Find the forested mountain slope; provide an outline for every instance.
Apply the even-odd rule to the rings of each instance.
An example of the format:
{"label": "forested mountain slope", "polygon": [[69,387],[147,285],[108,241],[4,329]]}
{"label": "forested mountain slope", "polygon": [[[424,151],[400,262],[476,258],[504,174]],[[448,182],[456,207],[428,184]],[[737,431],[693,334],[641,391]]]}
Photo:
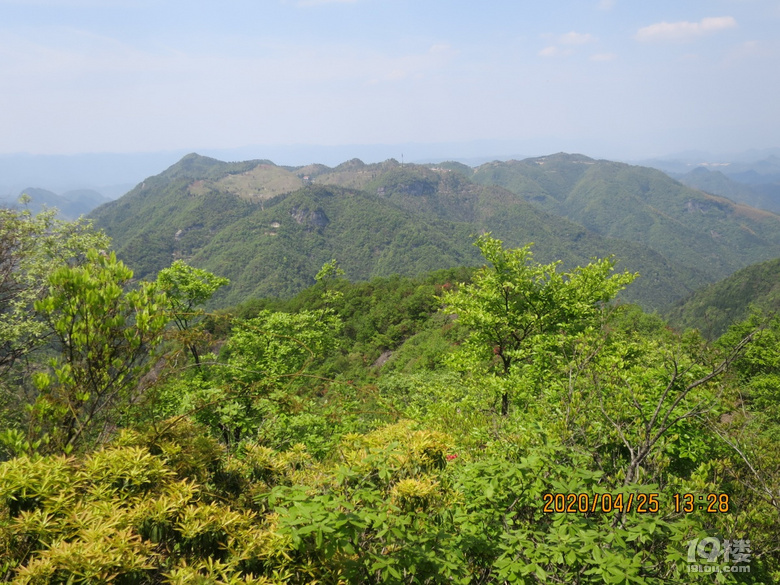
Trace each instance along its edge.
{"label": "forested mountain slope", "polygon": [[568,267],[587,263],[591,258],[617,254],[620,268],[640,272],[642,276],[625,297],[654,309],[674,301],[711,279],[705,271],[682,270],[648,247],[604,238],[576,224],[546,212],[501,187],[477,185],[451,169],[399,164],[393,160],[370,166],[354,159],[333,169],[315,165],[298,169],[279,167],[265,161],[226,163],[190,154],[166,171],[143,182],[121,199],[96,209],[91,218],[112,237],[118,253],[135,269],[137,277],[150,277],[178,257],[231,279],[232,283],[218,303],[235,303],[253,295],[290,295],[309,285],[324,262],[336,257],[351,280],[396,273],[415,274],[436,269],[479,264],[479,257],[472,243],[475,235],[488,230],[513,247],[533,242],[536,259],[545,262],[560,260]]}
{"label": "forested mountain slope", "polygon": [[780,258],[745,267],[723,280],[707,286],[675,304],[666,314],[670,323],[680,328],[697,328],[707,337],[714,339],[726,331],[729,326],[748,318],[751,305],[772,313],[780,310]]}
{"label": "forested mountain slope", "polygon": [[597,161],[581,155],[558,154],[540,158],[485,164],[476,169],[472,179],[478,183],[502,186],[550,212],[576,222],[601,235],[629,240],[649,246],[680,266],[692,270],[702,270],[714,279],[722,278],[749,264],[780,256],[780,216],[686,187],[658,170],[607,161]]}
{"label": "forested mountain slope", "polygon": [[700,287],[724,277],[749,264],[780,256],[780,216],[689,188],[652,169],[562,154],[528,160],[486,164],[474,170],[452,162],[439,165],[403,165],[394,160],[368,165],[355,158],[332,169],[323,165],[285,168],[264,160],[226,163],[192,153],[162,173],[143,182],[124,197],[94,210],[92,217],[113,239],[117,251],[143,277],[151,277],[178,257],[231,279],[232,283],[217,303],[237,303],[249,296],[290,295],[313,283],[313,277],[324,262],[336,257],[352,280],[399,273],[412,275],[431,270],[480,263],[472,242],[475,235],[488,230],[514,248],[533,242],[535,256],[544,263],[560,259],[567,268],[587,263],[591,258],[616,254],[620,267],[639,272],[641,277],[623,296],[651,310],[665,307]]}

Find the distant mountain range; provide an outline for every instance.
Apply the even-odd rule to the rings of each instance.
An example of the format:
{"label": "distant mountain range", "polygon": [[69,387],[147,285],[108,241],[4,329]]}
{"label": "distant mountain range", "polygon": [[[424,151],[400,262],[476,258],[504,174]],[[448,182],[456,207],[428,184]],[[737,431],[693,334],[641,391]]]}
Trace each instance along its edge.
{"label": "distant mountain range", "polygon": [[560,154],[524,160],[486,164],[475,169],[473,180],[481,184],[500,185],[549,212],[569,219],[603,236],[624,239],[648,246],[685,270],[706,275],[705,279],[720,279],[749,264],[777,256],[780,244],[779,217],[773,213],[760,210],[690,188],[654,169],[606,161],[598,161],[577,155]]}
{"label": "distant mountain range", "polygon": [[21,190],[31,187],[40,188],[58,193],[81,189],[91,189],[110,199],[116,198],[124,194],[145,177],[169,166],[181,158],[187,152],[163,153],[113,153],[66,155],[48,155],[8,154],[0,155],[0,197],[6,199],[15,198]]}
{"label": "distant mountain range", "polygon": [[780,212],[780,175],[774,181],[770,180],[772,176],[759,175],[753,172],[740,175],[745,182],[740,182],[726,175],[722,171],[709,169],[705,167],[698,167],[686,173],[679,175],[671,175],[684,184],[713,194],[727,197],[737,202],[744,203],[751,206],[772,211],[776,213]]}
{"label": "distant mountain range", "polygon": [[724,196],[741,203],[776,212],[780,211],[780,149],[768,149],[763,151],[753,151],[728,157],[719,157],[704,153],[690,153],[674,157],[644,161],[644,165],[659,169],[685,184],[712,194]]}
{"label": "distant mountain range", "polygon": [[[57,208],[60,219],[73,220],[82,215],[85,215],[100,205],[107,203],[110,199],[93,190],[87,189],[81,189],[68,191],[59,195],[48,190],[31,187],[23,190],[16,198],[0,198],[0,206],[19,208],[26,207],[34,213],[38,213],[44,209]],[[27,199],[26,203],[21,200],[25,195]]]}
{"label": "distant mountain range", "polygon": [[157,271],[178,257],[231,279],[232,284],[216,302],[223,305],[239,302],[251,296],[291,295],[309,285],[323,263],[335,257],[353,281],[395,273],[412,274],[441,268],[482,263],[472,243],[474,235],[488,230],[512,247],[534,242],[535,259],[545,262],[560,260],[568,267],[584,264],[592,258],[615,254],[621,268],[642,274],[623,296],[650,309],[665,307],[700,287],[751,263],[780,256],[780,217],[684,186],[656,170],[565,154],[471,167],[455,162],[427,165],[402,164],[393,159],[372,165],[354,159],[332,168],[322,165],[283,167],[266,160],[227,163],[191,153],[161,174],[147,178],[122,198],[99,207],[89,216],[113,238],[117,251],[142,277],[153,278]]}
{"label": "distant mountain range", "polygon": [[640,165],[659,169],[672,174],[679,175],[687,173],[695,168],[702,167],[712,170],[719,170],[738,182],[771,182],[780,179],[780,148],[770,148],[772,149],[752,150],[740,153],[725,154],[716,154],[704,152],[690,152],[674,155],[637,161]]}
{"label": "distant mountain range", "polygon": [[[0,198],[13,198],[23,189],[31,186],[59,193],[76,189],[92,189],[111,199],[121,196],[146,177],[155,174],[179,160],[190,150],[133,153],[89,153],[66,155],[0,154]],[[279,164],[300,165],[313,161],[333,166],[352,156],[359,156],[364,160],[375,162],[393,157],[403,162],[425,163],[452,160],[474,167],[496,160],[520,160],[551,149],[537,143],[518,141],[485,141],[468,142],[389,144],[323,145],[259,145],[234,148],[201,150],[202,154],[222,160],[235,161],[270,157]],[[722,171],[733,180],[752,184],[776,182],[780,174],[780,148],[733,153],[726,155],[701,152],[689,152],[639,161],[613,156],[607,158],[659,169],[678,177],[700,166]]]}

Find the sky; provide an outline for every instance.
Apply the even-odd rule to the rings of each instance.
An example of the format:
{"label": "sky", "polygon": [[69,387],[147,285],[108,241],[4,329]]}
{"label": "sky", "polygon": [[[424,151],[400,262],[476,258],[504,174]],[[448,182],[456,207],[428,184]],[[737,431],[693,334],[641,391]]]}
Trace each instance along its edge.
{"label": "sky", "polygon": [[493,150],[534,155],[563,151],[625,160],[692,150],[727,152],[780,146],[780,3],[776,0],[534,0],[221,0],[0,0],[0,153],[57,154],[256,148],[258,157],[283,144],[288,154],[297,145],[352,146],[359,157],[362,145],[400,145],[409,161],[419,152],[502,154]]}

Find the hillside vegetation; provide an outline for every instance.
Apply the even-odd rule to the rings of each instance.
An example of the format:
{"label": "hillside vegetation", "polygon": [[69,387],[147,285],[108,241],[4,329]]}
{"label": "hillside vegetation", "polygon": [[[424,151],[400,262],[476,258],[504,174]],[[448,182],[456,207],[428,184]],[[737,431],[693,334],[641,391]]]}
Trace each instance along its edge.
{"label": "hillside vegetation", "polygon": [[[780,581],[780,405],[780,322],[754,315],[712,343],[693,332],[678,334],[660,318],[613,299],[639,281],[606,258],[571,267],[539,261],[529,247],[511,248],[486,233],[474,240],[479,266],[350,283],[335,260],[327,260],[314,275],[315,284],[286,299],[250,299],[238,306],[207,314],[203,308],[227,280],[178,260],[144,282],[110,250],[108,239],[84,223],[58,223],[51,214],[0,211],[0,372],[0,579],[17,585],[38,583],[209,584],[510,584],[647,585],[713,583],[712,567],[718,567],[717,583],[774,583]],[[362,192],[317,184],[290,197],[289,206],[314,233],[323,219],[303,198],[311,192],[348,200]],[[386,202],[399,219],[412,213]]]}
{"label": "hillside vegetation", "polygon": [[539,158],[484,165],[475,170],[473,180],[481,184],[500,185],[550,212],[576,222],[601,235],[623,239],[643,244],[657,251],[674,264],[688,270],[705,272],[710,281],[718,280],[747,265],[780,256],[780,216],[684,186],[658,170],[605,161],[598,161],[579,155],[558,154]]}
{"label": "hillside vegetation", "polygon": [[676,304],[666,312],[666,317],[671,323],[680,328],[698,328],[707,338],[714,339],[721,335],[732,325],[748,318],[752,307],[760,309],[767,313],[777,313],[780,309],[780,258],[749,266],[718,282],[704,287]]}

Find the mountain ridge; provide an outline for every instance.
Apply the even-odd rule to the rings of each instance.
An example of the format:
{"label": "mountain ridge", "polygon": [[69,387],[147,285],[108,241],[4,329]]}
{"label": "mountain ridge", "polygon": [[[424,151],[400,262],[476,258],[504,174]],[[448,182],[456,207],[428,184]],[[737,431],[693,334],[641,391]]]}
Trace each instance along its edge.
{"label": "mountain ridge", "polygon": [[657,170],[608,161],[599,161],[578,155],[557,154],[546,157],[486,165],[477,168],[474,178],[475,182],[502,186],[552,213],[581,224],[600,235],[629,240],[649,246],[687,269],[696,270],[705,265],[716,281],[744,266],[780,255],[780,216],[768,211],[760,210],[685,186]]}
{"label": "mountain ridge", "polygon": [[[482,262],[471,244],[474,235],[489,231],[513,248],[533,242],[536,259],[545,262],[561,260],[569,269],[594,257],[618,253],[618,266],[644,274],[623,296],[650,309],[660,309],[730,270],[730,264],[719,272],[693,263],[680,264],[643,242],[633,242],[589,229],[555,212],[562,202],[574,208],[567,186],[579,183],[595,167],[616,164],[565,153],[513,162],[535,170],[516,179],[534,190],[519,195],[500,185],[472,181],[460,165],[404,165],[393,159],[371,165],[354,158],[330,169],[323,164],[284,168],[264,159],[227,163],[192,153],[158,175],[146,179],[120,199],[96,209],[90,217],[113,238],[119,254],[136,270],[137,276],[151,278],[174,259],[181,258],[232,279],[234,283],[218,302],[237,302],[249,295],[290,295],[310,284],[321,264],[336,257],[353,280],[398,273],[407,274]],[[599,200],[582,185],[574,201]],[[510,163],[488,163],[474,170],[475,177],[482,170]]]}
{"label": "mountain ridge", "polygon": [[0,204],[12,208],[28,208],[34,215],[48,209],[56,209],[58,218],[66,220],[74,220],[88,213],[101,205],[110,201],[110,199],[97,191],[92,189],[75,189],[59,194],[46,189],[31,187],[22,190],[17,198],[0,198]]}
{"label": "mountain ridge", "polygon": [[671,324],[681,329],[692,328],[699,329],[708,339],[715,339],[727,330],[729,326],[747,318],[752,306],[770,313],[777,313],[780,309],[780,258],[770,260],[745,267],[724,279],[706,286],[676,303],[665,312],[665,316]]}

